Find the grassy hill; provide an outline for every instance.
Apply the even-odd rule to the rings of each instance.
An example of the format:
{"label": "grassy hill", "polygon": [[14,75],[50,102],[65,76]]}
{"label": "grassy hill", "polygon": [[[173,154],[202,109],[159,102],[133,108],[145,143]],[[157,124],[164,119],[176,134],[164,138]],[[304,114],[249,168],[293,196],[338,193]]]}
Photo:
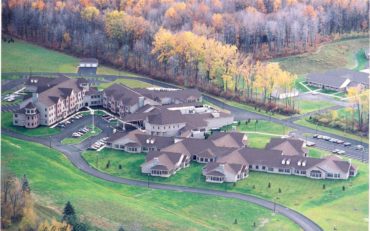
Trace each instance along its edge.
{"label": "grassy hill", "polygon": [[355,69],[359,66],[364,67],[363,63],[364,63],[363,58],[360,51],[364,48],[369,46],[368,42],[368,38],[360,38],[356,39],[341,40],[332,43],[328,43],[320,46],[315,52],[275,59],[270,61],[279,62],[282,67],[286,70],[299,75],[306,74],[312,72],[317,72],[332,69],[346,67],[351,69]]}

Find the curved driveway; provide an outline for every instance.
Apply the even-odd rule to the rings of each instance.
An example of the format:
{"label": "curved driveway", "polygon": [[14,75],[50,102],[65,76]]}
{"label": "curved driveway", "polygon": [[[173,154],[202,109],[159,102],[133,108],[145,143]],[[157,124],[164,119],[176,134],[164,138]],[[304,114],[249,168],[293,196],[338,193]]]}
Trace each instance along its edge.
{"label": "curved driveway", "polygon": [[[57,138],[53,137],[51,139],[52,148],[62,152],[72,163],[76,167],[82,171],[92,176],[111,182],[142,187],[147,187],[153,189],[176,191],[223,197],[237,199],[258,205],[276,212],[286,217],[300,226],[303,230],[312,231],[322,231],[321,227],[313,221],[301,214],[284,206],[258,197],[239,193],[216,190],[189,187],[173,185],[148,182],[117,177],[101,172],[90,166],[81,156],[82,150],[72,145],[64,145],[60,144]],[[15,133],[9,130],[3,130],[2,133],[15,138],[38,143],[49,146],[49,140],[44,137],[31,137]]]}

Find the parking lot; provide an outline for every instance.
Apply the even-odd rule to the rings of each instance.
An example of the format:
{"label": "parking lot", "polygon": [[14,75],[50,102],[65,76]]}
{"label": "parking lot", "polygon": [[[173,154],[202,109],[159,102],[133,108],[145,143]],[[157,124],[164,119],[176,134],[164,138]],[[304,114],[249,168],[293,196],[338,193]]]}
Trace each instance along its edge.
{"label": "parking lot", "polygon": [[[61,133],[53,137],[53,141],[54,140],[60,143],[66,139],[72,140],[70,139],[83,139],[81,142],[70,144],[77,147],[82,150],[86,150],[87,149],[99,151],[105,147],[105,142],[112,133],[115,125],[114,121],[117,119],[112,116],[100,115],[94,115],[94,119],[92,115],[82,112],[80,112],[72,116],[71,116],[54,126],[61,129]],[[94,120],[94,125],[99,131],[97,135],[91,135],[92,130],[92,126],[93,120]],[[85,139],[83,138],[87,135],[90,135]]]}

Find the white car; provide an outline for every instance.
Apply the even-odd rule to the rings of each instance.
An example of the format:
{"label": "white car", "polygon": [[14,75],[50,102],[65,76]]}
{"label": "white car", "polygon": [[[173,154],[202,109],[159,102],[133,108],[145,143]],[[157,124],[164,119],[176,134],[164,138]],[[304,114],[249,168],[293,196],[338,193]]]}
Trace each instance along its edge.
{"label": "white car", "polygon": [[346,152],[343,150],[338,150],[337,154],[342,155],[344,155]]}

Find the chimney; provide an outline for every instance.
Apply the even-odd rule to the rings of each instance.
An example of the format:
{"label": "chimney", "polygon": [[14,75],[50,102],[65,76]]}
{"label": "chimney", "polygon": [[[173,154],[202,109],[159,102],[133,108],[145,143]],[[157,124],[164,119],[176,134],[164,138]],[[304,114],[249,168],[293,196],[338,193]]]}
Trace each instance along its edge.
{"label": "chimney", "polygon": [[141,97],[138,97],[138,102],[139,108],[143,107],[144,106],[144,102],[145,98],[143,96],[139,96]]}
{"label": "chimney", "polygon": [[38,93],[34,92],[33,94],[32,92],[32,101],[33,103],[37,102],[38,98]]}

